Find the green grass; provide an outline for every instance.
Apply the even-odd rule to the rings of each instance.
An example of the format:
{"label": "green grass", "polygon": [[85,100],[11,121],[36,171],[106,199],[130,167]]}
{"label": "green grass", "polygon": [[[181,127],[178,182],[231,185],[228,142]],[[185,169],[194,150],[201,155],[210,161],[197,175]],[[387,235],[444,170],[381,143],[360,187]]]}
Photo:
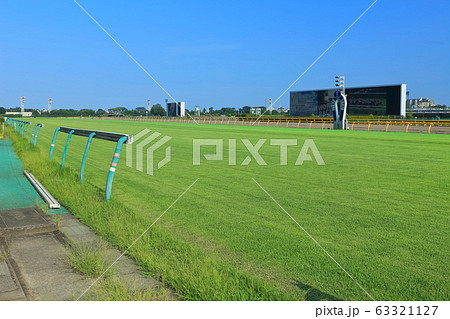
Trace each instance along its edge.
{"label": "green grass", "polygon": [[[67,252],[67,257],[69,265],[87,277],[95,279],[99,278],[96,284],[83,296],[82,300],[87,301],[138,301],[171,300],[174,298],[170,294],[169,290],[162,287],[158,288],[154,287],[143,287],[136,282],[130,282],[115,272],[114,268],[107,270],[112,261],[107,252],[107,244],[102,241],[97,242],[85,243],[71,243],[70,247]],[[74,296],[74,300],[78,297],[79,296]],[[53,215],[59,217],[61,215]]]}
{"label": "green grass", "polygon": [[[449,300],[449,248],[450,137],[445,135],[295,129],[287,128],[199,125],[191,124],[59,119],[38,119],[46,125],[40,133],[36,150],[16,135],[11,134],[25,167],[37,177],[62,204],[88,225],[121,249],[126,249],[196,179],[201,178],[184,197],[172,207],[128,253],[149,274],[169,285],[185,300],[367,300],[367,296],[251,179],[255,178],[376,300]],[[84,137],[72,136],[64,170],[58,167],[67,134],[59,134],[53,161],[48,161],[48,151],[54,129],[60,125],[65,126],[135,134],[146,128],[171,136],[172,161],[151,176],[125,166],[125,150],[120,160],[113,186],[113,200],[106,204],[103,199],[105,182],[115,145],[109,142],[94,139],[87,161],[84,186],[79,183],[78,172],[86,141]],[[327,165],[319,166],[312,162],[306,162],[301,166],[293,166],[300,148],[289,147],[289,166],[279,166],[279,147],[265,144],[260,152],[269,165],[259,167],[254,160],[247,166],[239,165],[248,154],[239,139],[248,138],[254,143],[261,138],[279,138],[314,139]],[[192,138],[224,138],[225,161],[202,161],[200,166],[192,166]],[[238,139],[237,166],[228,166],[228,139]],[[164,155],[163,147],[155,158],[158,162]]]}
{"label": "green grass", "polygon": [[[111,260],[107,260],[106,247],[105,243],[76,243],[71,244],[67,256],[70,266],[77,270],[81,273],[88,277],[97,278],[105,272],[107,268],[112,262]],[[105,276],[109,276],[112,274],[112,270],[105,273]]]}
{"label": "green grass", "polygon": [[154,290],[146,289],[148,290],[139,289],[137,283],[126,283],[122,280],[115,278],[111,278],[109,279],[100,281],[80,300],[87,301],[161,301],[172,300],[173,298],[166,290]]}
{"label": "green grass", "polygon": [[5,252],[0,252],[0,261],[6,261],[8,258],[8,254]]}

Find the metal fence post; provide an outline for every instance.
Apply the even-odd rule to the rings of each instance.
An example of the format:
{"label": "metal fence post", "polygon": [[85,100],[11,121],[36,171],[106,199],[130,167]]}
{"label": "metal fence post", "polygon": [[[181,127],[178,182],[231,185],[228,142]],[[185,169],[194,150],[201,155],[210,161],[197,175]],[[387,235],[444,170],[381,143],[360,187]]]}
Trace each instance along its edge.
{"label": "metal fence post", "polygon": [[80,178],[82,184],[84,181],[84,172],[85,164],[87,156],[91,142],[96,133],[94,132],[90,134],[87,142],[84,154],[82,160],[80,174]]}
{"label": "metal fence post", "polygon": [[32,135],[31,133],[30,143],[33,143],[33,139],[37,126],[37,124],[35,124],[33,130]]}
{"label": "metal fence post", "polygon": [[34,146],[36,146],[37,140],[40,130],[40,128],[44,125],[39,123],[38,124],[36,133],[35,131],[34,142]]}
{"label": "metal fence post", "polygon": [[23,136],[26,137],[26,133],[29,125],[31,123],[28,122],[24,124],[24,129]]}
{"label": "metal fence post", "polygon": [[63,168],[65,163],[65,159],[69,144],[71,137],[74,132],[74,130],[71,130],[68,135],[65,147],[63,152],[61,166]]}
{"label": "metal fence post", "polygon": [[56,127],[54,134],[50,148],[49,156],[50,160],[51,160],[53,156],[53,152],[57,137],[58,133],[60,129],[60,127],[58,127],[57,129]]}
{"label": "metal fence post", "polygon": [[106,201],[109,201],[111,197],[112,182],[113,182],[115,172],[120,155],[121,150],[124,143],[127,141],[128,137],[124,136],[125,137],[122,137],[118,140],[111,164],[107,179],[106,186],[106,191],[105,195]]}

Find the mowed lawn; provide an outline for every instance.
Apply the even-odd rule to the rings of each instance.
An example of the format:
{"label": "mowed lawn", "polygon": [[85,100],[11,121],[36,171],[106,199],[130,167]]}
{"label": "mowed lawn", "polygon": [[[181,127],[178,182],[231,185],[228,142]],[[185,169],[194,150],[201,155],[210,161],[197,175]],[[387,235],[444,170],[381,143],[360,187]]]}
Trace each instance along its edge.
{"label": "mowed lawn", "polygon": [[[375,300],[448,300],[450,296],[449,262],[450,164],[450,136],[445,135],[296,129],[284,128],[71,119],[33,119],[32,123],[45,123],[38,139],[39,154],[25,147],[21,155],[24,163],[63,204],[88,225],[123,249],[150,225],[198,178],[197,182],[148,232],[129,252],[146,273],[159,278],[175,289],[182,298],[193,300],[288,300],[370,300],[368,295],[255,183],[254,178]],[[146,128],[173,138],[155,153],[155,163],[163,158],[166,145],[171,145],[172,160],[151,176],[132,168],[126,166],[125,146],[115,176],[111,202],[106,205],[101,197],[115,146],[113,142],[94,140],[87,160],[84,186],[80,185],[73,176],[78,173],[87,138],[76,136],[72,137],[66,160],[66,170],[59,172],[57,166],[48,164],[48,152],[54,128],[62,126],[135,134]],[[202,156],[201,165],[193,166],[193,139],[224,139],[224,161],[208,161]],[[300,166],[294,165],[305,139],[313,139],[326,165],[318,165],[314,158]],[[259,152],[268,164],[260,167],[253,158],[248,165],[240,165],[249,154],[241,140],[248,139],[254,144],[260,139],[267,139]],[[298,139],[298,146],[288,147],[288,165],[280,166],[280,146],[270,146],[270,139]],[[67,134],[59,133],[52,162],[60,163]],[[228,165],[228,139],[237,139],[237,165]],[[214,153],[214,147],[202,147],[202,153]],[[85,190],[99,190],[92,197]]]}

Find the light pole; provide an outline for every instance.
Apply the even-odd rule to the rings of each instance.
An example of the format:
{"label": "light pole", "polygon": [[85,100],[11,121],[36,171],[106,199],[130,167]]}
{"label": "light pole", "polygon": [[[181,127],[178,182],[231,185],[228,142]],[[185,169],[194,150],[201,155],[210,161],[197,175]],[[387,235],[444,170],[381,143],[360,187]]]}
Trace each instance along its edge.
{"label": "light pole", "polygon": [[148,108],[147,106],[147,111],[148,113],[146,114],[150,114],[151,108],[151,101],[149,98],[147,101]]}
{"label": "light pole", "polygon": [[48,113],[51,113],[52,100],[50,97],[48,100]]}
{"label": "light pole", "polygon": [[23,96],[20,98],[21,102],[21,112],[23,115],[24,111],[25,97],[24,98]]}
{"label": "light pole", "polygon": [[334,96],[332,104],[332,109],[334,124],[334,129],[344,129],[344,130],[348,129],[347,110],[347,98],[345,92],[345,76],[335,76],[335,86],[340,89],[334,93]]}
{"label": "light pole", "polygon": [[342,90],[342,94],[345,95],[345,76],[335,76],[335,86],[340,88]]}
{"label": "light pole", "polygon": [[269,110],[271,116],[272,114],[272,100],[273,99],[269,98],[269,108],[270,112]]}

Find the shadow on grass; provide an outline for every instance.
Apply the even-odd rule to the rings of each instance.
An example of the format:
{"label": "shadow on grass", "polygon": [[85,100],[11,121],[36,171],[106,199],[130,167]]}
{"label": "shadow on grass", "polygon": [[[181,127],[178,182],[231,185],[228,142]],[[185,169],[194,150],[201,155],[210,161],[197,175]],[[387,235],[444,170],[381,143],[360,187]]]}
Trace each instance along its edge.
{"label": "shadow on grass", "polygon": [[342,300],[334,296],[321,291],[311,286],[294,279],[294,280],[293,284],[302,290],[306,291],[305,300],[308,301],[340,301]]}

